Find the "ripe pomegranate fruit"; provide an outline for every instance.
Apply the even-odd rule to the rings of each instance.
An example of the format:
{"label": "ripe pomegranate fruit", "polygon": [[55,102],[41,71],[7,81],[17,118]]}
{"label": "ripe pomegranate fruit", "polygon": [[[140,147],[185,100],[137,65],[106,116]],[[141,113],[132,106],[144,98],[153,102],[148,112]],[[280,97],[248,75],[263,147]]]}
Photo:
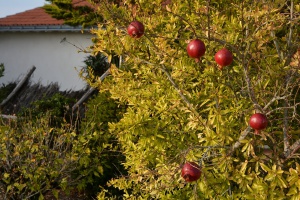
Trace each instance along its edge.
{"label": "ripe pomegranate fruit", "polygon": [[201,168],[197,163],[193,162],[186,162],[182,168],[181,171],[181,175],[186,182],[192,182],[198,180],[200,178],[201,174],[202,173]]}
{"label": "ripe pomegranate fruit", "polygon": [[215,61],[217,62],[219,69],[221,69],[225,66],[227,66],[231,64],[233,60],[233,56],[231,52],[228,49],[224,48],[220,50],[215,54]]}
{"label": "ripe pomegranate fruit", "polygon": [[127,31],[129,35],[133,38],[140,38],[144,33],[144,26],[141,22],[137,21],[132,21],[134,22],[131,22],[127,28]]}
{"label": "ripe pomegranate fruit", "polygon": [[254,114],[250,117],[249,124],[255,131],[255,134],[259,134],[260,132],[260,130],[265,129],[267,127],[268,123],[267,117],[263,114],[259,113],[255,113],[257,114]]}
{"label": "ripe pomegranate fruit", "polygon": [[188,45],[187,46],[187,51],[188,55],[192,58],[195,58],[195,61],[198,62],[200,61],[200,57],[202,57],[205,53],[206,50],[204,42],[199,39],[195,39],[191,41],[190,41]]}

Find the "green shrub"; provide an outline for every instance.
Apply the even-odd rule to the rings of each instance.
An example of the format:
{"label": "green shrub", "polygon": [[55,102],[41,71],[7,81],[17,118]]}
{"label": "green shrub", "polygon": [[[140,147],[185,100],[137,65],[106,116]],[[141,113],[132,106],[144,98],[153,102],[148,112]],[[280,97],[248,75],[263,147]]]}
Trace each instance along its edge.
{"label": "green shrub", "polygon": [[65,121],[66,118],[65,118],[71,104],[75,102],[75,99],[70,98],[66,97],[59,93],[57,93],[53,95],[54,96],[44,98],[31,103],[31,106],[27,108],[23,108],[21,112],[17,114],[22,117],[26,116],[30,116],[30,120],[37,119],[43,116],[47,113],[50,115],[49,121],[52,126],[58,126]]}
{"label": "green shrub", "polygon": [[85,66],[83,66],[81,71],[80,76],[88,82],[94,83],[92,82],[94,82],[104,73],[109,69],[111,63],[117,66],[119,66],[120,57],[116,55],[114,55],[109,58],[103,54],[99,53],[95,55],[91,55],[87,56],[85,60],[84,59]]}
{"label": "green shrub", "polygon": [[78,173],[84,174],[85,178],[82,183],[82,187],[88,188],[92,195],[94,197],[99,190],[106,191],[111,195],[117,195],[121,193],[118,189],[107,187],[107,181],[120,175],[120,173],[125,174],[124,167],[120,164],[124,161],[124,157],[120,152],[120,148],[114,135],[108,131],[109,123],[119,121],[126,109],[126,105],[118,105],[110,96],[110,92],[103,92],[98,94],[94,98],[89,100],[87,104],[87,109],[85,119],[83,119],[81,126],[81,133],[86,135],[89,140],[88,146],[90,151],[89,157],[82,158],[85,164],[78,169]]}
{"label": "green shrub", "polygon": [[16,86],[18,84],[14,83],[10,83],[8,84],[2,84],[1,88],[0,89],[0,102],[2,102],[6,97],[7,99],[7,97],[13,90]]}
{"label": "green shrub", "polygon": [[0,193],[2,199],[19,199],[36,198],[43,199],[43,195],[49,191],[52,191],[54,196],[58,196],[58,189],[67,191],[80,180],[80,176],[74,177],[73,173],[78,166],[79,158],[85,154],[85,149],[72,148],[76,146],[84,147],[80,139],[72,127],[67,124],[59,128],[50,127],[48,123],[48,117],[45,116],[34,121],[27,120],[22,123],[14,123],[7,125],[2,124],[0,127],[0,173],[0,186],[3,193]]}

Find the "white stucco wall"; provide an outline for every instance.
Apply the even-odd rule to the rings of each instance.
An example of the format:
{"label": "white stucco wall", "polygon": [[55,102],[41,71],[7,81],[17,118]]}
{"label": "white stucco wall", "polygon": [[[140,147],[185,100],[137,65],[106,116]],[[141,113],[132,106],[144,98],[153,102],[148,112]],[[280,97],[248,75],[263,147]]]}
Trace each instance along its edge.
{"label": "white stucco wall", "polygon": [[[83,60],[89,55],[82,52],[72,44],[83,49],[89,47],[92,43],[91,39],[92,35],[73,32],[0,32],[0,63],[4,63],[5,67],[4,77],[0,77],[0,84],[9,82],[21,79],[33,65],[37,68],[31,78],[32,83],[40,82],[44,85],[53,82],[58,82],[61,90],[79,90],[85,87],[86,85],[83,80],[80,79],[78,72],[84,64]],[[66,38],[66,42],[60,42],[65,38]]]}

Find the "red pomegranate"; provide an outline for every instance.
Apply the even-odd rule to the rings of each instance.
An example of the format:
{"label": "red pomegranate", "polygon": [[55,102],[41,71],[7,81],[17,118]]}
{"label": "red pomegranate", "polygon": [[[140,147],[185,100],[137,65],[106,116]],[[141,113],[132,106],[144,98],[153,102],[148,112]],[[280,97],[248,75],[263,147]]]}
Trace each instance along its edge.
{"label": "red pomegranate", "polygon": [[137,21],[132,21],[134,22],[131,22],[127,29],[128,34],[133,38],[140,38],[144,33],[144,26],[141,22]]}
{"label": "red pomegranate", "polygon": [[268,124],[268,122],[267,118],[264,114],[260,113],[255,113],[257,114],[254,114],[250,117],[249,124],[255,131],[255,134],[259,134],[260,132],[260,130],[262,130],[266,128]]}
{"label": "red pomegranate", "polygon": [[196,62],[199,62],[201,56],[202,57],[204,55],[206,50],[204,42],[199,39],[195,39],[191,41],[190,41],[188,45],[187,46],[187,51],[188,55],[192,58],[195,58]]}
{"label": "red pomegranate", "polygon": [[182,168],[181,171],[181,175],[183,179],[187,182],[192,182],[198,180],[200,178],[201,174],[202,173],[201,168],[197,163],[193,162],[186,162]]}
{"label": "red pomegranate", "polygon": [[227,66],[231,64],[233,60],[233,56],[231,52],[228,49],[224,48],[220,50],[215,54],[215,61],[217,62],[219,69],[221,69],[225,66]]}

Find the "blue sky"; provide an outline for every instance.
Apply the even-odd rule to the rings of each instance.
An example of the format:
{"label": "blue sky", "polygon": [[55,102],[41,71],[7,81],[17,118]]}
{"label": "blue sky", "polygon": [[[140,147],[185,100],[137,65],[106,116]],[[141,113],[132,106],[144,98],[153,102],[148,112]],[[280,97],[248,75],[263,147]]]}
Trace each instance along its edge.
{"label": "blue sky", "polygon": [[0,18],[7,17],[5,16],[10,15],[25,11],[34,8],[43,6],[46,2],[45,0],[0,0]]}

